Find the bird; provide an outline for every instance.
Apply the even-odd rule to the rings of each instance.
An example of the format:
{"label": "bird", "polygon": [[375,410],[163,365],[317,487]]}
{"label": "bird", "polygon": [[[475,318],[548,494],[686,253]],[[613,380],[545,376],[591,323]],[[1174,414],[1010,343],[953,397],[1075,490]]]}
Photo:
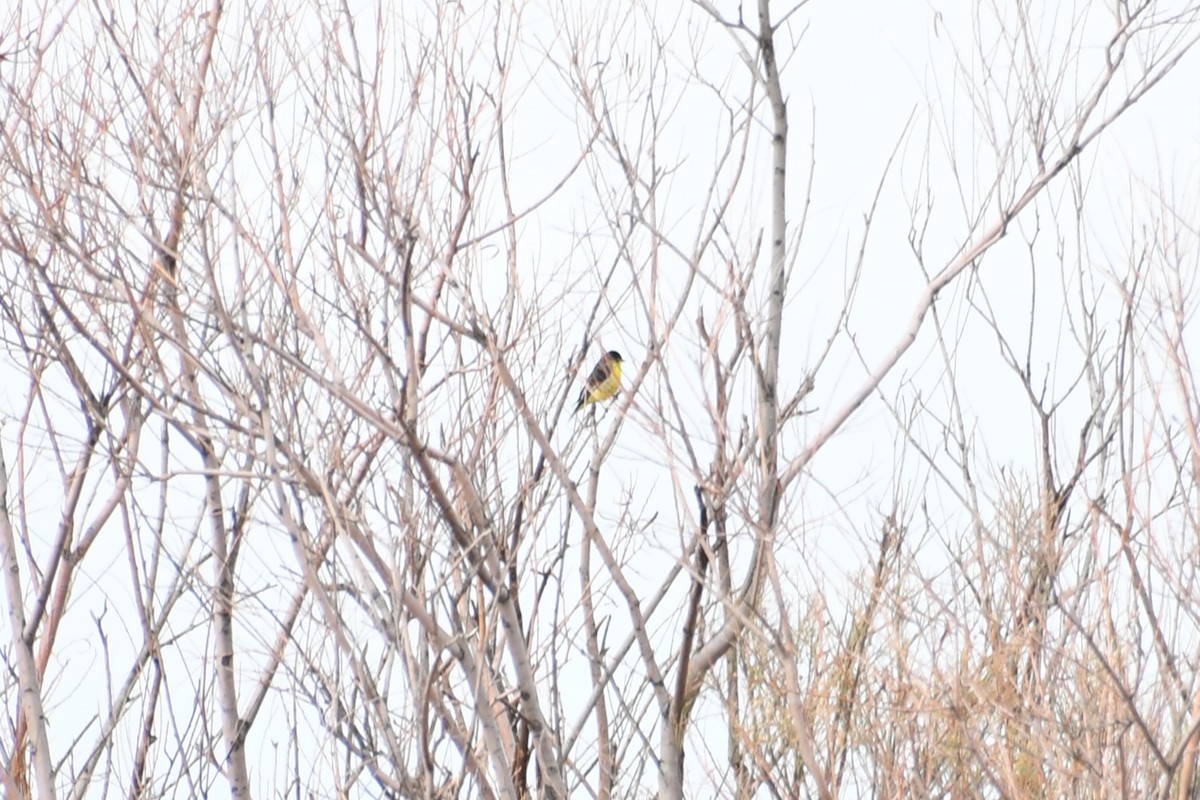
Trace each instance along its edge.
{"label": "bird", "polygon": [[623,360],[621,354],[614,350],[610,350],[599,360],[582,389],[575,409],[576,413],[586,405],[603,401],[616,395],[620,387]]}

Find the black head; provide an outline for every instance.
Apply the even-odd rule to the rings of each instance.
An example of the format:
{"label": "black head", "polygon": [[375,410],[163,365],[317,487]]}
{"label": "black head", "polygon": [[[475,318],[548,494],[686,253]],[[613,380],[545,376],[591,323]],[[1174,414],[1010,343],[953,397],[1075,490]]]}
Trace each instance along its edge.
{"label": "black head", "polygon": [[606,357],[610,360],[619,363],[623,361],[621,354],[617,351],[613,350],[607,351]]}

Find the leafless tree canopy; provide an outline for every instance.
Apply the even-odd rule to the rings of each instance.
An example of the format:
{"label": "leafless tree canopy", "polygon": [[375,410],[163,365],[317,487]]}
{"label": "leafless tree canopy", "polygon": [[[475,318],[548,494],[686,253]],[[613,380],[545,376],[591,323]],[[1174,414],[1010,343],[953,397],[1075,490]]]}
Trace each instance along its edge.
{"label": "leafless tree canopy", "polygon": [[[1195,100],[1200,9],[1185,1],[900,4],[927,46],[909,75],[877,74],[874,84],[916,86],[916,108],[870,92],[837,56],[890,22],[845,16],[849,3],[486,3],[16,3],[0,19],[0,377],[0,529],[5,625],[0,770],[6,797],[983,797],[1194,797],[1200,790],[1200,398],[1191,353],[1200,351],[1197,162],[1171,138],[1194,123],[1168,98]],[[613,348],[625,354],[624,388],[614,401],[571,415],[576,393],[598,355]]]}

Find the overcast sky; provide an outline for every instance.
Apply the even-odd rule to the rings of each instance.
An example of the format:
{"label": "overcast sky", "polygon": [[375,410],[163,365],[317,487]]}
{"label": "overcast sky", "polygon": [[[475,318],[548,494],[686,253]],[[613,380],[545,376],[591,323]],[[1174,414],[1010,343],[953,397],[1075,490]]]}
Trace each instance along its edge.
{"label": "overcast sky", "polygon": [[[879,195],[850,319],[806,404],[811,412],[783,434],[784,455],[792,455],[821,428],[903,333],[927,278],[909,246],[914,210],[928,209],[924,269],[941,270],[996,215],[982,201],[998,167],[984,119],[1020,110],[992,8],[973,14],[971,2],[813,0],[780,33],[790,125],[789,205],[793,224],[810,198],[804,237],[790,241],[795,256],[786,311],[782,389],[793,392],[835,329],[876,191]],[[657,93],[666,121],[654,144],[664,180],[660,211],[665,236],[686,243],[710,220],[700,199],[711,180],[729,112],[743,102],[749,86],[736,38],[689,3],[651,2],[650,9],[543,1],[523,6],[511,84],[508,139],[516,209],[538,207],[518,224],[523,256],[517,276],[509,274],[501,236],[470,254],[483,269],[472,278],[487,289],[517,280],[528,297],[568,292],[538,325],[553,354],[524,373],[547,384],[546,403],[583,335],[581,314],[594,300],[602,269],[618,250],[612,232],[602,225],[607,200],[589,167],[573,172],[590,131],[563,80],[563,60],[571,35],[607,90],[616,124],[633,137],[644,122],[644,93]],[[1191,232],[1182,248],[1183,281],[1195,293],[1197,196],[1200,174],[1200,59],[1193,53],[1013,223],[1011,235],[938,301],[967,428],[976,446],[985,498],[998,491],[1002,471],[1035,474],[1037,430],[1022,389],[1001,358],[996,332],[983,323],[978,308],[988,308],[1017,353],[1029,352],[1032,373],[1076,417],[1086,411],[1086,394],[1077,383],[1083,357],[1072,337],[1070,304],[1081,294],[1094,298],[1101,325],[1114,325],[1121,311],[1117,279],[1126,273],[1130,253],[1163,218]],[[950,415],[950,375],[928,326],[894,373],[820,455],[785,503],[804,531],[787,548],[792,579],[830,588],[823,600],[835,609],[852,584],[837,580],[866,566],[871,532],[897,493],[943,528],[922,554],[932,574],[952,556],[954,532],[968,530],[963,508],[900,434],[887,404],[914,417],[913,440],[936,451],[942,438],[934,422]],[[689,482],[654,426],[633,412],[604,478],[612,509],[626,502],[644,525],[621,546],[646,555],[632,567],[648,592],[678,558],[691,507]],[[1015,54],[1065,76],[1051,120],[1066,120],[1095,84],[1109,20],[1101,4],[1081,0],[1078,7],[1033,2],[1041,52]],[[647,329],[627,276],[615,283],[592,350],[619,349],[633,373],[646,358]],[[747,181],[755,187],[730,211],[730,224],[747,244],[766,226],[769,196],[767,137],[758,130]],[[678,387],[695,388],[682,413],[699,422],[705,415],[692,312],[664,361]],[[400,44],[432,29],[434,1],[378,11],[365,3],[356,24],[369,31],[377,13],[390,22],[388,59],[403,57]],[[489,71],[494,4],[463,5],[471,23],[459,44],[465,62]],[[77,665],[65,664],[61,681],[86,687],[101,663],[91,619],[73,618]],[[278,110],[318,167],[323,143],[308,137],[304,110],[284,104]],[[111,559],[96,560],[96,597],[128,604],[127,590],[104,584],[104,567],[120,564],[124,542],[115,542]],[[253,16],[222,28],[228,53],[253,42]],[[660,254],[665,284],[682,283],[688,265],[665,248]],[[273,762],[280,739],[261,732],[250,740],[263,765]],[[498,197],[481,199],[478,225],[506,217]],[[270,169],[249,160],[238,165],[246,191]],[[267,577],[288,548],[249,555]],[[330,44],[316,25],[298,50],[314,52]],[[655,394],[660,372],[652,369],[644,385],[643,411]],[[1077,187],[1088,197],[1084,217],[1077,221],[1071,199]],[[559,445],[581,434],[573,421],[558,429]],[[272,733],[288,736],[282,699]],[[1065,445],[1079,436],[1070,426],[1053,434]],[[656,630],[678,629],[678,618],[661,617]],[[212,641],[191,639],[202,662]],[[630,260],[649,259],[649,248],[639,252],[634,238]],[[78,14],[77,47],[90,35]],[[1200,347],[1194,321],[1186,332],[1193,349]],[[250,631],[263,649],[274,635]],[[1019,169],[1027,178],[1033,162],[1021,156]],[[741,400],[749,407],[753,389],[747,380]]]}

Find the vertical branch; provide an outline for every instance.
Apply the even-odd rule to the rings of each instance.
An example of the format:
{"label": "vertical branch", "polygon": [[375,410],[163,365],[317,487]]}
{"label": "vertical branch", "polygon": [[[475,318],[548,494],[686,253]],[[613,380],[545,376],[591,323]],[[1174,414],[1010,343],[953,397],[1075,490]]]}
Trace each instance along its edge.
{"label": "vertical branch", "polygon": [[580,600],[583,611],[583,621],[590,673],[595,691],[595,708],[597,747],[599,760],[600,780],[597,797],[603,800],[611,797],[616,768],[616,760],[609,728],[609,714],[604,692],[600,690],[606,680],[604,668],[604,652],[600,645],[594,595],[596,583],[592,577],[591,553],[592,548],[585,535],[584,543],[579,552]]}
{"label": "vertical branch", "polygon": [[[24,600],[20,582],[17,547],[9,513],[7,495],[7,468],[0,443],[0,550],[0,567],[3,571],[12,642],[16,655],[21,711],[32,734],[32,763],[37,789],[37,797],[52,799],[56,796],[44,714],[41,699],[41,685],[33,653],[31,639],[25,635]],[[27,787],[22,769],[18,770],[25,763],[20,749],[13,753],[12,762],[14,766],[11,777],[21,787]],[[16,741],[16,748],[24,748],[22,741]]]}
{"label": "vertical branch", "polygon": [[769,286],[765,351],[759,353],[760,384],[758,401],[759,431],[761,445],[760,466],[759,536],[762,541],[760,552],[777,597],[781,622],[779,631],[788,690],[788,706],[801,757],[816,782],[821,800],[833,797],[824,767],[817,758],[812,729],[800,690],[794,633],[788,620],[788,608],[778,580],[774,536],[782,486],[778,475],[778,372],[783,306],[786,294],[786,190],[788,125],[786,105],[782,92],[769,0],[758,0],[758,45],[763,64],[763,78],[772,113],[772,206]]}
{"label": "vertical branch", "polygon": [[195,442],[203,463],[205,479],[205,507],[208,513],[214,559],[215,583],[213,600],[214,644],[217,693],[226,752],[223,761],[227,764],[231,798],[251,797],[248,766],[245,754],[245,729],[238,712],[233,625],[235,560],[224,518],[220,478],[221,463],[216,451],[217,443],[205,414],[208,405],[200,389],[196,363],[189,351],[185,316],[179,300],[180,283],[179,258],[187,200],[190,195],[192,161],[196,152],[200,112],[222,11],[222,0],[213,0],[206,17],[207,31],[202,45],[191,102],[182,121],[183,146],[168,233],[158,255],[160,269],[157,274],[165,278],[164,291],[175,342],[180,352],[181,385],[192,411],[192,423],[196,432]]}
{"label": "vertical branch", "polygon": [[763,79],[772,115],[772,174],[769,290],[764,348],[759,353],[760,384],[758,388],[758,421],[761,446],[760,469],[759,536],[766,536],[773,528],[779,500],[777,436],[778,420],[778,372],[783,310],[787,287],[786,266],[786,193],[788,122],[786,104],[783,96],[770,12],[770,0],[758,0],[758,44],[763,66]]}
{"label": "vertical branch", "polygon": [[708,539],[710,517],[702,488],[697,485],[694,489],[699,508],[699,524],[694,546],[695,564],[692,574],[692,587],[688,603],[680,647],[675,689],[672,695],[664,738],[664,751],[662,758],[664,770],[678,770],[678,794],[682,796],[683,738],[687,716],[694,698],[693,694],[689,693],[689,669],[701,610],[704,585],[710,561],[711,548]]}

